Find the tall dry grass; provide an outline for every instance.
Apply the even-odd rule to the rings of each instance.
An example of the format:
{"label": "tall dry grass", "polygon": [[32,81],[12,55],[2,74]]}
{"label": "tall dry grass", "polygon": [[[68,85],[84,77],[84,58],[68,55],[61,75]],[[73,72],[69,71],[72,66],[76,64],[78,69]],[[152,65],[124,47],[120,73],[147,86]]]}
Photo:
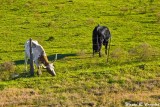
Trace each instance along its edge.
{"label": "tall dry grass", "polygon": [[10,76],[15,72],[16,66],[15,68],[15,64],[16,63],[12,62],[8,61],[10,62],[5,62],[1,64],[0,65],[0,80],[8,80],[12,77]]}
{"label": "tall dry grass", "polygon": [[21,89],[15,88],[9,88],[2,91],[0,91],[1,96],[0,97],[0,106],[4,107],[9,106],[35,106],[44,106],[57,107],[62,106],[77,107],[97,107],[95,106],[104,107],[110,107],[114,106],[121,107],[125,106],[126,103],[134,104],[143,102],[142,103],[144,104],[149,103],[147,104],[157,103],[157,105],[160,100],[159,98],[160,96],[158,88],[151,91],[130,91],[122,90],[117,88],[117,91],[112,91],[113,87],[113,85],[111,85],[107,87],[100,87],[96,89],[84,90],[83,91],[78,93],[76,92],[68,92],[54,93],[50,93],[52,92],[46,90],[46,92],[40,92],[40,90],[37,90],[25,88]]}

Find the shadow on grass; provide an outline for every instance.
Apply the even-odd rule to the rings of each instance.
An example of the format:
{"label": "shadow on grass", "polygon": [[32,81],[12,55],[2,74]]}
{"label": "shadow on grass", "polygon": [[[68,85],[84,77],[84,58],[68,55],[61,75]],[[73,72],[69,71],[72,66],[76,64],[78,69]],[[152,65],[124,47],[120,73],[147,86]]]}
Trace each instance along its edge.
{"label": "shadow on grass", "polygon": [[[77,56],[77,54],[73,54],[75,53],[71,54],[57,54],[57,59],[56,60],[60,60],[67,57],[73,56]],[[48,55],[48,60],[52,61],[55,60],[55,59],[56,55],[50,55],[49,57]]]}
{"label": "shadow on grass", "polygon": [[13,62],[17,65],[25,64],[24,63],[26,62],[23,60],[17,60]]}
{"label": "shadow on grass", "polygon": [[[16,73],[17,72],[10,74],[10,77],[6,79],[1,80],[3,81],[7,81],[14,80],[21,78],[30,78],[38,76],[35,74],[36,75],[32,75],[28,72],[23,72],[19,73],[19,72]],[[35,71],[35,73],[36,73],[36,72]]]}
{"label": "shadow on grass", "polygon": [[[57,54],[57,58],[56,60],[60,60],[67,57],[73,56],[77,56],[77,54],[73,54],[75,53],[71,54]],[[13,62],[17,65],[21,65],[25,63],[25,61],[23,60],[16,60]],[[49,61],[54,61],[56,56],[56,55],[49,55],[48,58]],[[29,61],[28,59],[28,63],[29,65]]]}

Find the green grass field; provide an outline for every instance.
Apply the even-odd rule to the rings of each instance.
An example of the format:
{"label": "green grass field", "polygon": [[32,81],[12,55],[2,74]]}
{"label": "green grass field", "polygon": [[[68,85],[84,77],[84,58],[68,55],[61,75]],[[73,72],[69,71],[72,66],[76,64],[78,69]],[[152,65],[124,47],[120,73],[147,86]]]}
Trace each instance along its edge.
{"label": "green grass field", "polygon": [[[41,0],[0,0],[0,80],[0,106],[19,107],[33,106],[34,107],[40,107],[44,106],[49,107],[120,107],[127,106],[127,104],[140,104],[144,106],[151,106],[148,104],[155,104],[155,106],[160,106],[160,37],[160,0],[121,0],[117,1],[103,0]],[[53,77],[44,70],[42,76],[38,77],[35,71],[35,76],[31,77],[25,71],[24,60],[24,43],[30,38],[36,40],[43,46],[51,63],[54,59],[55,54],[57,54],[58,58],[54,63],[57,75]],[[109,62],[106,62],[107,57],[104,53],[104,46],[102,50],[102,56],[100,59],[98,56],[92,57],[92,31],[97,24],[106,26],[110,29],[112,36],[110,47],[110,51]],[[19,75],[16,79],[12,76],[17,74]]]}

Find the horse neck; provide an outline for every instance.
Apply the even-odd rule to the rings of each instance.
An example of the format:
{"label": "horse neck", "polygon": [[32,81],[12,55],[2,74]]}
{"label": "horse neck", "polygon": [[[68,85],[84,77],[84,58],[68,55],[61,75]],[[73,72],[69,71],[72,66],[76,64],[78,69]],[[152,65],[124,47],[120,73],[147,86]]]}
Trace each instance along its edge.
{"label": "horse neck", "polygon": [[49,62],[47,56],[42,55],[39,57],[39,61],[45,65],[46,66],[50,65],[49,64]]}

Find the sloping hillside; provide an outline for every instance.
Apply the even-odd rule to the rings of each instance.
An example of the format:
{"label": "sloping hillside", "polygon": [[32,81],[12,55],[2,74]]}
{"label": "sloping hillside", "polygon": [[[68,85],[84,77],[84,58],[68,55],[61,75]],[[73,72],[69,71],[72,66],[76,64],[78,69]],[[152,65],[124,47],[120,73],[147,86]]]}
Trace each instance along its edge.
{"label": "sloping hillside", "polygon": [[[160,37],[160,0],[140,0],[136,1],[132,0],[121,0],[117,1],[103,0],[36,0],[1,0],[0,3],[0,79],[0,106],[28,106],[69,107],[119,107],[136,105],[151,106],[160,106]],[[49,61],[53,62],[56,53],[59,57],[54,63],[57,75],[53,77],[47,73],[45,69],[43,69],[43,75],[39,77],[35,74],[34,78],[29,76],[29,71],[25,73],[24,60],[24,43],[30,38],[37,40],[43,46],[48,56]],[[105,62],[107,57],[104,53],[104,46],[102,49],[102,56],[100,59],[98,56],[92,57],[92,32],[94,28],[98,24],[106,26],[110,29],[112,36],[110,47],[110,51],[109,62]]]}

